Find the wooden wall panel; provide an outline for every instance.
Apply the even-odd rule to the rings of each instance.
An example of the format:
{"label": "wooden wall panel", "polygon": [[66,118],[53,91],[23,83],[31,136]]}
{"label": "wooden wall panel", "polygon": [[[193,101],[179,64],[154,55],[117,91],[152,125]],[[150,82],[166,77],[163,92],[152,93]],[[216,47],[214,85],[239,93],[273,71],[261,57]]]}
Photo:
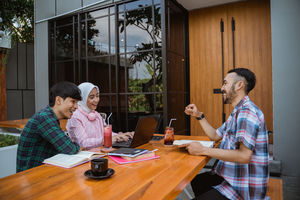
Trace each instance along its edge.
{"label": "wooden wall panel", "polygon": [[[234,18],[236,26],[235,33],[235,62],[237,67],[243,67],[248,68],[256,74],[257,82],[255,87],[249,94],[250,99],[263,111],[265,118],[268,130],[273,130],[273,117],[272,84],[272,72],[271,37],[270,12],[270,4],[268,0],[252,0],[245,2],[237,3],[228,5],[228,22],[231,22],[232,17]],[[231,44],[232,40],[231,33],[228,34],[229,44]],[[229,59],[229,65],[232,69],[232,59]],[[232,45],[229,46],[229,52],[232,52]],[[231,23],[227,24],[231,26]]]}
{"label": "wooden wall panel", "polygon": [[[202,9],[191,11],[189,15],[190,75],[190,87],[191,103],[195,103],[198,107],[198,109],[204,112],[209,122],[216,128],[222,125],[222,96],[219,94],[213,94],[212,90],[215,88],[221,88],[222,82],[222,65],[221,48],[220,25],[220,19],[224,19],[224,39],[223,43],[224,49],[224,75],[226,75],[228,70],[233,68],[233,58],[232,35],[231,21],[233,17],[235,21],[235,64],[236,67],[243,67],[251,69],[257,75],[257,85],[250,94],[250,98],[261,108],[264,113],[268,129],[273,131],[272,75],[271,50],[270,15],[270,5],[269,0],[252,0],[249,1]],[[204,133],[198,122],[193,117],[191,120],[191,135],[203,135]],[[225,105],[226,119],[233,108],[229,105]]]}

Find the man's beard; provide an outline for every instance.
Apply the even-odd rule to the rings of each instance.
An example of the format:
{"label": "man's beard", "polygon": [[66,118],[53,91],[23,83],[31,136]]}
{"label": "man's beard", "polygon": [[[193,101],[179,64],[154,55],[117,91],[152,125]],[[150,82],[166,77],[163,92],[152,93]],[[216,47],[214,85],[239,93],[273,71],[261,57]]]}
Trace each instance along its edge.
{"label": "man's beard", "polygon": [[[226,95],[224,100],[224,104],[231,104],[236,96],[236,93],[234,89],[234,85],[233,84],[231,88],[230,88],[229,92],[224,91],[223,93],[225,93],[225,95]],[[224,99],[224,96],[223,97]]]}

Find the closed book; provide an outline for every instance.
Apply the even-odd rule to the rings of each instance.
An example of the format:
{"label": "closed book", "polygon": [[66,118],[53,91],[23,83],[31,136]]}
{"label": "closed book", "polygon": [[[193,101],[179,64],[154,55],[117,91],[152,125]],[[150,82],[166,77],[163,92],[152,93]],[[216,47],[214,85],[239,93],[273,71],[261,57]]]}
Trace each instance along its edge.
{"label": "closed book", "polygon": [[115,162],[119,164],[126,164],[139,162],[144,161],[155,159],[159,158],[161,156],[156,155],[155,156],[144,158],[129,160],[127,160],[121,157],[117,156],[109,156],[110,158],[111,159]]}
{"label": "closed book", "polygon": [[146,158],[153,157],[155,156],[155,152],[151,151],[148,152],[140,155],[139,155],[135,157],[121,156],[123,159],[128,160],[134,160]]}
{"label": "closed book", "polygon": [[108,155],[115,156],[119,156],[134,157],[138,156],[142,154],[150,152],[146,149],[142,149],[130,148],[120,148],[118,149],[117,149],[108,153]]}

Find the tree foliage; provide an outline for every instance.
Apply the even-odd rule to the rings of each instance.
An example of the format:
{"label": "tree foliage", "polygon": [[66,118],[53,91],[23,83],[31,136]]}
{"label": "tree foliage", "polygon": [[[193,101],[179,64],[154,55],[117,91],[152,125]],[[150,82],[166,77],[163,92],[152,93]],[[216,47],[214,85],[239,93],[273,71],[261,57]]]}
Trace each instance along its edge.
{"label": "tree foliage", "polygon": [[3,20],[3,21],[0,25],[0,30],[4,30],[9,33],[12,39],[12,42],[19,42],[23,43],[28,42],[33,42],[34,38],[34,0],[0,0],[0,16]]}

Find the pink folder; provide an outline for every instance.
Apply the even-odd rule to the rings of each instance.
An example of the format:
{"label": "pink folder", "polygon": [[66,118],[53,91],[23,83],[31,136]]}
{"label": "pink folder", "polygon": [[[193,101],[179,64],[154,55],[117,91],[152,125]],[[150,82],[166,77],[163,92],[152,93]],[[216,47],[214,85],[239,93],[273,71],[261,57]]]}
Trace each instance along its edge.
{"label": "pink folder", "polygon": [[118,156],[109,156],[113,161],[119,164],[123,164],[132,163],[144,161],[149,160],[156,159],[160,157],[161,156],[156,155],[152,157],[138,159],[134,160],[127,160],[122,158]]}

